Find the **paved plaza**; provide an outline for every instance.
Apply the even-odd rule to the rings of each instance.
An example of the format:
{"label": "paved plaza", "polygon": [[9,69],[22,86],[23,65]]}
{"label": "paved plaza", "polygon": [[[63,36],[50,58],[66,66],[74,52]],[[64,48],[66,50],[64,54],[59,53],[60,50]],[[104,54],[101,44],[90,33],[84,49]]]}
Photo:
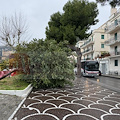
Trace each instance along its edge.
{"label": "paved plaza", "polygon": [[72,87],[67,86],[66,88],[55,89],[39,90],[33,90],[30,94],[26,99],[20,108],[16,113],[13,118],[13,120],[120,120],[120,93],[114,91],[109,89],[93,83],[85,78],[79,78],[81,79],[76,79],[74,82],[74,86]]}

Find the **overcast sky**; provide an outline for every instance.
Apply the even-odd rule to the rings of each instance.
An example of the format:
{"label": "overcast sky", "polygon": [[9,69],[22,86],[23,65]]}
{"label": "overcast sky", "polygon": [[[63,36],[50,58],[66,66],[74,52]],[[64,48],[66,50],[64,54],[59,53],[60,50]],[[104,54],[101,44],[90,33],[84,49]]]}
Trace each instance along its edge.
{"label": "overcast sky", "polygon": [[[31,39],[34,38],[45,38],[45,29],[48,24],[48,22],[50,19],[50,15],[59,11],[62,12],[62,9],[65,4],[68,0],[0,0],[0,17],[4,16],[13,15],[16,11],[16,13],[20,13],[20,12],[25,16],[26,16],[27,21],[29,25],[29,34],[31,34]],[[102,7],[99,3],[98,7],[99,11],[98,20],[99,18],[99,23],[93,27],[92,28],[92,29],[96,29],[109,19],[110,13],[110,6],[108,5]],[[96,1],[94,0],[88,0],[91,1]]]}

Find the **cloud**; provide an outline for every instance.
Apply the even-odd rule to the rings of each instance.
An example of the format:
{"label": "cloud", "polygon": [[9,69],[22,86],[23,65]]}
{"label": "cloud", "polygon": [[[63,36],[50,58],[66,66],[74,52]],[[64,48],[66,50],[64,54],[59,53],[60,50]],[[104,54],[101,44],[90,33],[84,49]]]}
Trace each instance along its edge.
{"label": "cloud", "polygon": [[[58,12],[58,11],[62,12],[62,9],[65,4],[68,0],[0,0],[1,2],[0,12],[0,16],[6,15],[9,16],[13,15],[16,12],[21,12],[26,18],[29,24],[29,30],[31,35],[32,35],[31,39],[34,38],[45,38],[45,29],[48,24],[49,19],[50,21],[50,16],[54,13]],[[101,21],[98,24],[91,28],[95,29],[97,28],[109,19],[110,13],[110,6],[106,6],[102,7],[99,3],[98,7],[99,9],[99,14],[98,19]],[[96,1],[94,0],[88,0],[91,1]]]}

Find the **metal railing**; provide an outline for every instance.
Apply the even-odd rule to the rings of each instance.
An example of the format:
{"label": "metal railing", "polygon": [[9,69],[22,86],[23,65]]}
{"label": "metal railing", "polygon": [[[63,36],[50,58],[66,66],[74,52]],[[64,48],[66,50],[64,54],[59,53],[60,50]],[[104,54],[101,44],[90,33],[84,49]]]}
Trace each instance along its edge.
{"label": "metal railing", "polygon": [[85,43],[80,46],[81,47],[83,47],[87,45],[92,42],[94,41],[90,39],[85,42]]}
{"label": "metal railing", "polygon": [[112,45],[116,43],[116,42],[120,42],[120,36],[117,36],[117,40],[115,40],[115,37],[112,37],[106,41],[105,42],[106,45]]}
{"label": "metal railing", "polygon": [[111,25],[107,26],[106,25],[105,32],[107,32],[108,33],[114,30],[118,27],[120,27],[120,19],[116,22],[118,23],[112,23]]}
{"label": "metal railing", "polygon": [[86,53],[92,51],[94,49],[90,48],[86,50],[81,53]]}
{"label": "metal railing", "polygon": [[117,10],[114,14],[113,13],[110,17],[111,20],[112,18],[118,16],[116,15],[120,14],[120,9],[119,7],[118,12]]}
{"label": "metal railing", "polygon": [[120,55],[120,50],[116,50],[118,51],[111,51],[110,54],[112,56]]}

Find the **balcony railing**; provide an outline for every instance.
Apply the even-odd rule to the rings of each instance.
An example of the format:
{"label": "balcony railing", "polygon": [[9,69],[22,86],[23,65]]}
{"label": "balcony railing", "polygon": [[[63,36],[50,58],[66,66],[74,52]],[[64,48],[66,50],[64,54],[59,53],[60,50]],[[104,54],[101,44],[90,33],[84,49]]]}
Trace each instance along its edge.
{"label": "balcony railing", "polygon": [[91,60],[93,58],[88,58],[90,57],[86,58],[86,60]]}
{"label": "balcony railing", "polygon": [[92,43],[95,43],[91,40],[92,39],[88,40],[83,44],[79,47],[83,48]]}
{"label": "balcony railing", "polygon": [[83,55],[89,54],[89,53],[93,52],[93,49],[91,48],[88,49],[82,52]]}
{"label": "balcony railing", "polygon": [[114,23],[113,23],[105,28],[105,32],[107,33],[111,33],[118,30],[119,28],[120,30],[120,20],[118,20],[116,24]]}
{"label": "balcony railing", "polygon": [[92,49],[88,49],[83,52],[84,53],[85,53],[91,50]]}
{"label": "balcony railing", "polygon": [[116,56],[120,55],[120,50],[116,50],[118,51],[114,51],[110,52],[111,58],[112,56]]}
{"label": "balcony railing", "polygon": [[120,36],[117,36],[117,40],[115,40],[115,37],[112,37],[106,41],[105,40],[105,45],[109,45],[107,46],[112,45],[113,45],[118,42],[120,42]]}
{"label": "balcony railing", "polygon": [[119,13],[120,15],[120,9],[119,7],[118,11],[111,15],[110,18],[111,20],[114,16],[115,18]]}

